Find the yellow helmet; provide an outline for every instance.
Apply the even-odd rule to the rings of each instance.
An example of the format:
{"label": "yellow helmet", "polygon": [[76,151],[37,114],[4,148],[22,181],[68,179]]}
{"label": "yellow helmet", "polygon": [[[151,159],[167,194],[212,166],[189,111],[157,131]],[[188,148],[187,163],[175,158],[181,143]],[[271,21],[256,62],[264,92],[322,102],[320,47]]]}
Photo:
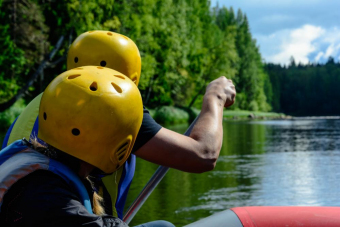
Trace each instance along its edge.
{"label": "yellow helmet", "polygon": [[39,112],[39,126],[38,137],[56,148],[77,158],[89,163],[107,173],[111,173],[118,169],[126,160],[130,154],[142,121],[143,115],[143,107],[141,95],[136,85],[129,79],[119,72],[108,68],[96,66],[84,66],[67,71],[55,78],[48,86],[43,94],[40,105]]}
{"label": "yellow helmet", "polygon": [[123,35],[109,31],[97,31],[92,31],[86,32],[77,37],[70,47],[68,52],[67,61],[67,69],[70,69],[87,65],[91,65],[107,67],[119,71],[134,81],[135,84],[138,85],[141,72],[141,59],[139,51],[135,43],[129,38]]}

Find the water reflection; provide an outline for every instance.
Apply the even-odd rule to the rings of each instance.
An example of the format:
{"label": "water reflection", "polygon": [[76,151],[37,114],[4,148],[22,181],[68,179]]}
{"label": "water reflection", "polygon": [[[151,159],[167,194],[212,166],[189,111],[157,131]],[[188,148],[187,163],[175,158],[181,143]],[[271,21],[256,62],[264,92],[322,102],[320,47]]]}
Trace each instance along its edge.
{"label": "water reflection", "polygon": [[[224,140],[220,157],[214,171],[198,175],[185,173],[175,170],[171,170],[151,196],[134,220],[135,224],[156,219],[166,219],[180,226],[207,216],[215,212],[238,206],[289,206],[303,206],[307,205],[318,206],[339,206],[340,186],[339,180],[340,152],[340,120],[283,120],[279,121],[262,121],[224,122]],[[145,173],[148,163],[138,160],[135,182],[141,182],[141,175]],[[133,189],[129,195],[129,203],[138,193],[152,174],[148,176],[142,184],[133,183]],[[135,184],[140,184],[136,188]]]}
{"label": "water reflection", "polygon": [[[304,206],[308,205],[315,206],[340,206],[340,173],[339,169],[340,163],[340,120],[304,120],[261,121],[230,121],[224,123],[224,140],[220,155],[215,170],[207,173],[199,174],[191,174],[171,169],[146,202],[131,224],[133,225],[158,219],[168,220],[179,226],[187,224],[219,211],[233,207],[244,206]],[[128,196],[127,205],[131,204],[158,166],[139,159],[138,158],[135,176]],[[176,126],[176,131],[183,133],[188,126]]]}

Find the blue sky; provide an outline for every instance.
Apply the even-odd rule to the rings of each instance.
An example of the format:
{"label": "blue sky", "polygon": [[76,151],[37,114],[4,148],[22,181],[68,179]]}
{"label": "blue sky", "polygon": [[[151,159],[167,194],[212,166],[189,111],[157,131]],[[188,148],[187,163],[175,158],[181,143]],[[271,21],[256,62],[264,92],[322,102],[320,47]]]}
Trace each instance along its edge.
{"label": "blue sky", "polygon": [[260,51],[265,62],[271,62],[283,64],[287,64],[291,56],[298,62],[305,64],[309,62],[326,62],[330,55],[335,58],[336,62],[340,62],[340,0],[244,0],[211,0],[211,6],[216,6],[217,1],[220,6],[233,7],[236,13],[239,8],[247,15],[249,21],[251,32],[260,47]]}

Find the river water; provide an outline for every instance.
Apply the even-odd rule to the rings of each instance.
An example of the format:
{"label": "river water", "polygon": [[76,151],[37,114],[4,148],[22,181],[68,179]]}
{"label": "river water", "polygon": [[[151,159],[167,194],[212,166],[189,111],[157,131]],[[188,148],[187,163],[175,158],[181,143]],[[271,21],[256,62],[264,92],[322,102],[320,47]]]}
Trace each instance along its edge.
{"label": "river water", "polygon": [[[246,121],[224,121],[224,140],[220,156],[214,170],[203,174],[191,174],[171,169],[146,202],[130,224],[134,225],[158,219],[168,220],[178,226],[182,226],[228,208],[243,206],[340,206],[340,120],[300,120]],[[139,159],[137,159],[136,173],[129,193],[126,208],[130,205],[152,175],[158,166]],[[173,130],[184,133],[187,126],[176,126]],[[0,141],[4,135],[0,134]]]}
{"label": "river water", "polygon": [[[215,169],[209,172],[201,174],[190,174],[171,169],[146,202],[131,224],[137,224],[158,219],[165,219],[179,226],[185,225],[222,210],[234,207],[245,206],[340,206],[340,120],[290,120],[256,121],[224,121],[224,138],[222,150]],[[142,160],[138,160],[135,177],[128,196],[127,207],[133,201],[157,167]],[[187,126],[174,129],[183,133]]]}

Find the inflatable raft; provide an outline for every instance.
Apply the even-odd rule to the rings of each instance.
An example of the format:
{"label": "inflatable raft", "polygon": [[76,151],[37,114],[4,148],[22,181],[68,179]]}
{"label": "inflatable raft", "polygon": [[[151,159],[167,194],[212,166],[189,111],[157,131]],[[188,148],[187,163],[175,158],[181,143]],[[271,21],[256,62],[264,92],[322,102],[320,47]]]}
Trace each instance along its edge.
{"label": "inflatable raft", "polygon": [[340,207],[257,207],[238,207],[229,209],[215,214],[188,225],[185,227],[253,227],[340,227]]}

